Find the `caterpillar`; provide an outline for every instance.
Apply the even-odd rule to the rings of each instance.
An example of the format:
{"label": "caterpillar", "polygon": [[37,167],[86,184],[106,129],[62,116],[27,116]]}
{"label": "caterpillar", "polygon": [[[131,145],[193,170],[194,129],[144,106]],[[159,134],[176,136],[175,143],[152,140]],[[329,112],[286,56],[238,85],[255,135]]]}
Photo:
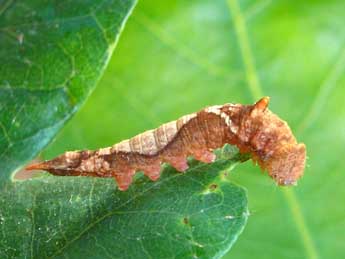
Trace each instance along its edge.
{"label": "caterpillar", "polygon": [[53,159],[28,166],[26,170],[44,170],[59,176],[79,176],[114,177],[120,190],[127,190],[131,183],[134,175],[138,171],[143,171],[146,176],[155,182],[160,176],[161,164],[164,162],[169,164],[178,171],[182,172],[188,169],[187,157],[192,156],[197,160],[207,163],[215,161],[215,155],[212,151],[226,144],[236,145],[241,153],[250,153],[254,162],[259,164],[262,170],[266,170],[271,178],[275,180],[278,185],[294,185],[302,175],[304,170],[306,157],[306,148],[304,144],[297,142],[287,123],[268,109],[269,97],[264,97],[252,105],[232,104],[231,103],[207,107],[198,112],[183,116],[176,121],[168,122],[153,130],[149,130],[130,139],[121,142],[112,146],[93,151],[88,150],[67,152]]}

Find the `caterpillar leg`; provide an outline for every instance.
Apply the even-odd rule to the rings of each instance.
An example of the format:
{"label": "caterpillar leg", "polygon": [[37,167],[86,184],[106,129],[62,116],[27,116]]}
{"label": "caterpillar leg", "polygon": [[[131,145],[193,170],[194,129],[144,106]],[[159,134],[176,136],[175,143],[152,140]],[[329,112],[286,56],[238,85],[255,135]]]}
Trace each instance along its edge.
{"label": "caterpillar leg", "polygon": [[177,171],[182,172],[186,171],[189,167],[187,163],[187,161],[186,157],[171,157],[164,159],[164,160],[177,170]]}
{"label": "caterpillar leg", "polygon": [[201,151],[197,151],[193,152],[193,155],[196,160],[206,163],[211,163],[215,161],[216,157],[216,155],[210,151],[206,150],[199,150]]}
{"label": "caterpillar leg", "polygon": [[144,167],[140,169],[145,172],[143,173],[148,177],[153,181],[154,181],[158,180],[160,176],[161,166],[160,162],[156,162],[149,164]]}
{"label": "caterpillar leg", "polygon": [[114,175],[113,173],[116,182],[118,186],[119,190],[123,191],[127,190],[131,183],[132,183],[134,174],[135,174],[135,170],[131,169],[127,170],[129,171],[121,172],[114,172]]}

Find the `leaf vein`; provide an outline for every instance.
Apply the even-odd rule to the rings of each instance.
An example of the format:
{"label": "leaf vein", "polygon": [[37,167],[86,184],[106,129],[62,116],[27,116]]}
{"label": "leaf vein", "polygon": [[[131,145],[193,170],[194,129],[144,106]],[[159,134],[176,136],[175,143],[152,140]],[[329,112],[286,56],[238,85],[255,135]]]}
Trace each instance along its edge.
{"label": "leaf vein", "polygon": [[[146,189],[136,195],[133,196],[125,202],[121,204],[112,211],[109,212],[100,217],[93,222],[91,223],[82,231],[72,239],[59,249],[50,257],[48,258],[52,258],[59,254],[70,245],[79,239],[89,230],[105,219],[119,212],[115,211],[121,208],[137,198],[143,195],[149,191],[150,190],[164,183],[173,179],[181,176],[181,174],[175,174],[173,175],[168,177],[158,182],[156,182]],[[203,167],[207,166],[207,164],[201,164],[197,166],[196,166],[189,171],[193,171],[197,170]]]}

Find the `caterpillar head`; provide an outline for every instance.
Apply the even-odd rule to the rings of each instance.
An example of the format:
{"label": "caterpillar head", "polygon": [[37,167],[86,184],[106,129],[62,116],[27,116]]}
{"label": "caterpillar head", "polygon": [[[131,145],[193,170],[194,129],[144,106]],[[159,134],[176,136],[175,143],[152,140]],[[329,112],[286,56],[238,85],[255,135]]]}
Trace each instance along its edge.
{"label": "caterpillar head", "polygon": [[250,123],[252,130],[248,135],[250,140],[250,144],[254,151],[254,160],[258,162],[263,169],[268,171],[268,174],[275,180],[278,185],[294,185],[302,175],[304,170],[306,157],[306,146],[302,143],[298,143],[287,123],[274,114],[267,108],[269,103],[269,97],[263,97],[251,107],[250,114],[246,119]]}
{"label": "caterpillar head", "polygon": [[277,150],[272,158],[267,161],[265,166],[270,176],[276,181],[278,185],[296,185],[297,181],[303,174],[306,158],[306,149],[304,144],[292,144],[284,146],[281,150]]}

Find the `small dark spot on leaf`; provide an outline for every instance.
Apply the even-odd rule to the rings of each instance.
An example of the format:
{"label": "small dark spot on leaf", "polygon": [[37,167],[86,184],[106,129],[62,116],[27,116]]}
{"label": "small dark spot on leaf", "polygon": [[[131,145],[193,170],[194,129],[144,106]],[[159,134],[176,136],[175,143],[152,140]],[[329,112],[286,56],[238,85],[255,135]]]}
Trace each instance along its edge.
{"label": "small dark spot on leaf", "polygon": [[187,225],[189,224],[189,219],[186,217],[183,218],[183,223]]}
{"label": "small dark spot on leaf", "polygon": [[218,188],[218,185],[214,183],[210,185],[209,189],[212,191],[213,191]]}

